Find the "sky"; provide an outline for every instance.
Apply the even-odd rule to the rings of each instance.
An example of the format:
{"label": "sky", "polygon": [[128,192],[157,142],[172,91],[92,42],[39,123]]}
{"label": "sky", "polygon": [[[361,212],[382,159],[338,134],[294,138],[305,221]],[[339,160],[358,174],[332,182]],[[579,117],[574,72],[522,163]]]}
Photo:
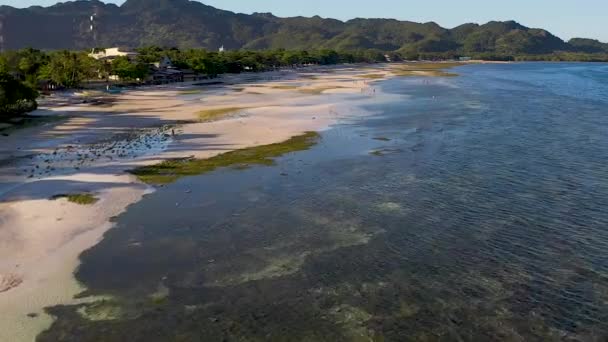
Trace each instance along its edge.
{"label": "sky", "polygon": [[[305,0],[200,0],[204,3],[219,8],[241,13],[270,12],[279,16],[310,16],[317,15],[345,20],[360,17],[392,18],[420,22],[434,21],[444,27],[450,28],[468,22],[484,23],[493,20],[515,20],[526,26],[544,28],[565,40],[575,37],[595,38],[608,43],[608,0],[511,0],[507,1],[477,0]],[[48,6],[58,2],[55,0],[0,0],[0,4],[21,7],[36,5]],[[104,0],[108,2],[120,4],[125,0]]]}

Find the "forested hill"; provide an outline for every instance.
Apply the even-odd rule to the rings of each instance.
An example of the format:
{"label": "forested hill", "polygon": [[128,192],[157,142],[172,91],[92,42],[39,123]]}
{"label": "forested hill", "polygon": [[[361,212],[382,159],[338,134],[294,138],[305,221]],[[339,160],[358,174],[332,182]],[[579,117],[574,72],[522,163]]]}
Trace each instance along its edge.
{"label": "forested hill", "polygon": [[[184,48],[197,47],[216,49],[223,45],[226,49],[310,49],[329,48],[337,50],[374,49],[385,51],[397,51],[404,55],[422,53],[452,53],[471,55],[487,54],[506,55],[524,55],[547,54],[557,52],[608,53],[608,44],[588,39],[576,39],[566,42],[545,30],[529,28],[512,21],[504,22],[490,22],[483,25],[465,24],[452,29],[446,29],[434,23],[418,23],[388,19],[356,19],[345,22],[318,17],[306,18],[302,17],[280,18],[268,13],[258,13],[251,15],[239,14],[214,8],[196,1],[182,0],[127,0],[121,7],[94,0],[61,3],[50,7],[30,7],[23,10],[0,5],[1,32],[4,39],[4,49],[17,49],[27,47],[42,49],[82,49],[96,47],[125,46],[136,47],[154,45]],[[90,18],[94,14],[92,32]]]}

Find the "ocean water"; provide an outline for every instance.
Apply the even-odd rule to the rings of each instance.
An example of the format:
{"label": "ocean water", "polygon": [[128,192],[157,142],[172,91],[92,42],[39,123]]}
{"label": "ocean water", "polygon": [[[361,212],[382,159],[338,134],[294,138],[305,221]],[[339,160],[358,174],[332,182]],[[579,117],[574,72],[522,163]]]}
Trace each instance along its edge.
{"label": "ocean water", "polygon": [[116,225],[99,245],[84,253],[76,277],[90,289],[85,295],[103,295],[108,299],[83,306],[61,306],[48,309],[58,318],[51,328],[39,336],[39,341],[559,341],[606,341],[608,330],[608,64],[523,63],[457,67],[458,78],[396,78],[377,84],[386,92],[397,95],[393,101],[376,103],[369,108],[376,114],[339,125],[325,132],[313,149],[280,157],[274,166],[259,166],[244,170],[224,170],[182,179],[155,192],[115,219]]}

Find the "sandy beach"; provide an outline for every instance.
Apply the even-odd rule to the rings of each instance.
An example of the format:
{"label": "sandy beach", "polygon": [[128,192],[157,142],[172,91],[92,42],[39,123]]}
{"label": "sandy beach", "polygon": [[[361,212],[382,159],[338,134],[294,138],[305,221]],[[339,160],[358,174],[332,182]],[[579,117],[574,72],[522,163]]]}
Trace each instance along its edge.
{"label": "sandy beach", "polygon": [[[175,84],[167,86],[135,89],[118,95],[84,94],[89,103],[78,103],[83,96],[64,97],[43,103],[38,113],[58,120],[49,120],[46,124],[17,130],[1,137],[0,154],[0,341],[31,341],[52,323],[52,318],[44,313],[44,308],[52,305],[76,303],[75,296],[84,290],[72,276],[79,263],[78,255],[98,242],[112,225],[111,219],[154,189],[126,172],[138,166],[154,164],[170,158],[205,158],[236,149],[280,142],[307,131],[321,131],[336,123],[369,114],[362,106],[389,97],[374,86],[374,82],[392,76],[387,66],[326,68],[224,76],[220,85]],[[85,194],[95,200],[85,205],[69,201],[70,194]],[[209,113],[224,113],[216,117],[209,118]]]}

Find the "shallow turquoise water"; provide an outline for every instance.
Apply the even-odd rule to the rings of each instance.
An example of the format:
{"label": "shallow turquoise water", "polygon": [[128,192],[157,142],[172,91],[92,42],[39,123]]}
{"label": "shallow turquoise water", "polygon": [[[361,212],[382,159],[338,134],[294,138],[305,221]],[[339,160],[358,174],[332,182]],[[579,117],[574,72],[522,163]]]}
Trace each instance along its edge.
{"label": "shallow turquoise water", "polygon": [[222,171],[184,179],[165,187],[129,208],[99,245],[84,253],[77,277],[95,294],[111,295],[114,299],[92,305],[50,308],[59,319],[38,339],[42,341],[311,341],[504,340],[604,340],[608,338],[608,168],[608,65],[560,63],[461,66],[458,78],[398,78],[380,83],[384,91],[401,96],[396,101],[372,105],[377,114],[327,130],[314,148],[277,159],[277,166]]}

